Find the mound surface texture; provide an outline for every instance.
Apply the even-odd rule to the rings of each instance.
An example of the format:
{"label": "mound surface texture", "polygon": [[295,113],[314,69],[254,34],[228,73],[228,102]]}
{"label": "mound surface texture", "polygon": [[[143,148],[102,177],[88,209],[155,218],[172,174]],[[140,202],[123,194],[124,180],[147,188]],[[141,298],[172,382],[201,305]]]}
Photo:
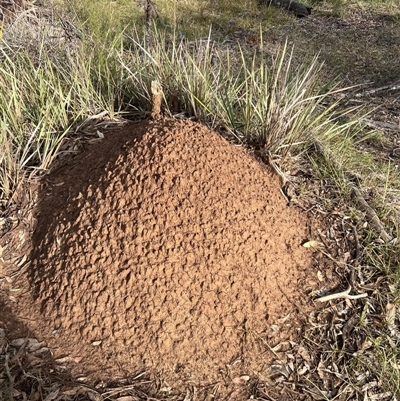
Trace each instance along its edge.
{"label": "mound surface texture", "polygon": [[78,156],[67,166],[47,176],[39,207],[37,228],[34,235],[34,252],[30,278],[35,298],[50,336],[48,340],[61,353],[83,358],[79,365],[99,378],[139,371],[144,368],[160,370],[172,381],[175,376],[204,380],[217,378],[219,369],[240,358],[244,368],[253,371],[263,369],[259,354],[257,338],[279,319],[297,311],[295,305],[303,305],[302,283],[310,262],[310,255],[300,244],[306,236],[305,219],[295,210],[287,207],[279,189],[278,180],[262,165],[244,151],[202,126],[191,122],[164,119],[157,122],[133,123],[119,132],[113,133]]}

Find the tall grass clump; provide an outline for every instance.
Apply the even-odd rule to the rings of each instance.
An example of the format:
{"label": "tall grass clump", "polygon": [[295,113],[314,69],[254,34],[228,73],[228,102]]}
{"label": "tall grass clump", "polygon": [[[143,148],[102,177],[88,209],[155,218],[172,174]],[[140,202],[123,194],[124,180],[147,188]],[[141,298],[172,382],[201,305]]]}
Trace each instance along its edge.
{"label": "tall grass clump", "polygon": [[56,48],[52,53],[46,47],[44,38],[38,51],[33,53],[23,48],[16,48],[3,44],[0,50],[0,109],[2,117],[0,128],[0,201],[4,204],[10,197],[23,176],[37,173],[48,168],[67,133],[79,122],[91,115],[107,110],[111,116],[114,111],[115,99],[120,97],[117,92],[123,85],[115,81],[120,78],[114,61],[118,59],[114,56],[116,49],[105,51],[88,46],[84,46],[72,55],[64,50],[58,53]]}
{"label": "tall grass clump", "polygon": [[40,55],[40,59],[35,63],[24,50],[16,52],[10,48],[1,49],[2,62],[0,68],[0,80],[2,84],[0,91],[0,107],[2,116],[0,136],[0,144],[3,151],[0,157],[1,187],[3,200],[8,197],[19,181],[21,171],[30,168],[46,168],[70,125],[71,121],[68,111],[72,94],[72,87],[68,88],[60,77],[61,71],[56,70],[45,55]]}
{"label": "tall grass clump", "polygon": [[285,44],[273,59],[272,63],[268,63],[266,54],[256,55],[248,60],[239,46],[235,53],[221,49],[210,39],[191,42],[168,40],[155,28],[154,35],[154,45],[150,50],[136,38],[131,38],[133,46],[128,58],[124,60],[124,66],[132,75],[138,96],[137,101],[149,102],[149,95],[145,96],[150,82],[155,79],[160,82],[164,90],[166,109],[172,114],[182,111],[212,126],[224,126],[240,139],[249,141],[272,154],[284,156],[293,151],[304,149],[319,136],[335,136],[347,134],[353,124],[339,124],[338,115],[333,114],[338,104],[326,101],[335,91],[322,89],[319,77],[321,65],[316,57],[298,67],[293,66],[293,52]]}
{"label": "tall grass clump", "polygon": [[3,117],[1,124],[0,141],[1,148],[0,171],[1,199],[7,200],[23,174],[45,170],[56,154],[64,137],[79,121],[105,110],[111,115],[116,112],[134,110],[137,115],[146,116],[151,107],[151,82],[155,80],[160,83],[164,94],[164,112],[168,115],[184,114],[189,117],[194,117],[213,128],[224,127],[242,141],[250,142],[271,155],[284,156],[305,150],[316,138],[326,135],[334,136],[347,135],[351,126],[339,124],[333,115],[336,105],[326,106],[327,99],[333,92],[324,89],[321,95],[319,78],[320,64],[316,58],[304,63],[298,69],[293,66],[293,53],[286,45],[268,62],[271,57],[263,53],[247,58],[239,47],[233,50],[224,50],[211,40],[211,34],[207,39],[190,42],[173,37],[166,31],[162,32],[153,25],[151,46],[139,34],[113,37],[105,42],[94,37],[83,38],[78,47],[71,51],[65,48],[48,51],[44,43],[36,53],[5,46],[0,50],[2,59],[0,67],[0,106]]}

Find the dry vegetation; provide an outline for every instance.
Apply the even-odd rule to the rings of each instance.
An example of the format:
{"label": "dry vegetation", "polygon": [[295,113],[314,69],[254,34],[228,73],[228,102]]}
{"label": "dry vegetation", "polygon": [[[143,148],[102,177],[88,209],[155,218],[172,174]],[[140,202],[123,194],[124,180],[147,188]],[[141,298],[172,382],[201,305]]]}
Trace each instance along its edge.
{"label": "dry vegetation", "polygon": [[[71,1],[66,4],[61,1],[17,7],[2,23],[0,53],[0,202],[0,239],[23,221],[18,215],[27,179],[33,181],[48,168],[55,157],[77,149],[80,141],[93,139],[97,124],[107,121],[116,124],[123,118],[143,118],[149,115],[151,99],[150,85],[153,80],[160,82],[164,93],[163,113],[197,118],[213,128],[228,132],[235,140],[255,147],[263,159],[272,163],[283,178],[285,194],[290,201],[326,223],[327,227],[308,245],[315,249],[317,280],[326,281],[324,265],[328,259],[340,277],[340,284],[309,296],[314,299],[351,288],[351,294],[368,294],[364,299],[339,298],[316,304],[302,343],[272,344],[276,359],[265,382],[254,378],[237,383],[243,397],[263,400],[300,399],[333,400],[394,400],[400,397],[399,319],[400,252],[398,244],[400,213],[400,28],[400,12],[396,1],[361,0],[357,1],[313,1],[313,16],[300,21],[284,11],[257,5],[257,1],[154,1],[158,14],[151,23],[152,46],[146,43],[145,12],[140,1]],[[115,400],[126,401],[144,399],[196,400],[211,397],[215,389],[189,389],[187,394],[176,394],[163,387],[161,378],[144,374],[121,383],[100,383],[97,388],[90,388],[68,376],[62,361],[52,361],[47,347],[33,339],[8,339],[6,328],[13,320],[11,312],[3,307],[3,296],[13,297],[13,277],[0,271],[0,398],[6,400]],[[15,272],[24,267],[23,253],[13,252]],[[11,253],[0,242],[0,259]]]}

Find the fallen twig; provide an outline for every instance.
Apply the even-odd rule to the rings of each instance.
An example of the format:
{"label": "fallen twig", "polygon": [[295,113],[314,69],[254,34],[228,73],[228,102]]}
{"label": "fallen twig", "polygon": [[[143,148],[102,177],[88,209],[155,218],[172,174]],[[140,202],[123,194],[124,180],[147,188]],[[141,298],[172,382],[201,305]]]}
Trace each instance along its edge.
{"label": "fallen twig", "polygon": [[395,84],[387,85],[377,88],[372,89],[355,95],[357,98],[374,94],[378,92],[387,90],[390,91],[396,90],[400,90],[400,84],[398,83]]}
{"label": "fallen twig", "polygon": [[371,208],[365,200],[360,191],[355,185],[351,185],[351,194],[353,198],[357,203],[359,207],[362,211],[366,213],[366,216],[371,226],[378,232],[382,239],[386,242],[390,242],[394,239],[387,232],[381,222],[375,211]]}
{"label": "fallen twig", "polygon": [[366,119],[363,119],[362,122],[363,123],[367,126],[374,128],[385,129],[387,130],[398,131],[400,132],[400,125],[383,122],[379,121],[375,121]]}
{"label": "fallen twig", "polygon": [[318,298],[314,301],[319,302],[326,302],[335,299],[343,298],[346,299],[355,299],[364,298],[368,296],[368,294],[364,293],[356,295],[349,295],[349,294],[351,290],[351,286],[349,286],[347,290],[339,293],[332,294]]}

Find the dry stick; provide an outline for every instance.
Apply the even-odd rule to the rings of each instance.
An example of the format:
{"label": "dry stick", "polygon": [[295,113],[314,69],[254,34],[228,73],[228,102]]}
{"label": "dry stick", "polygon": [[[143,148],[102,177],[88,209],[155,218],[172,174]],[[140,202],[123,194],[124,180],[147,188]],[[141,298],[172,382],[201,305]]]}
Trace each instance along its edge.
{"label": "dry stick", "polygon": [[353,198],[356,202],[361,210],[366,213],[367,218],[370,224],[380,235],[382,239],[386,242],[390,242],[394,239],[386,231],[381,222],[375,211],[370,207],[363,197],[359,189],[355,185],[351,185],[351,194]]}
{"label": "dry stick", "polygon": [[361,256],[361,248],[360,243],[358,237],[357,229],[355,225],[352,226],[354,239],[356,243],[356,252],[355,261],[358,262]]}
{"label": "dry stick", "polygon": [[387,130],[398,131],[400,132],[400,125],[389,123],[378,121],[363,119],[362,122],[363,123],[367,126],[374,128],[383,129]]}
{"label": "dry stick", "polygon": [[335,299],[343,298],[346,299],[355,299],[364,298],[368,296],[368,294],[364,293],[356,295],[349,295],[349,294],[351,290],[351,286],[349,286],[347,290],[342,292],[329,295],[318,298],[314,301],[319,302],[326,302]]}
{"label": "dry stick", "polygon": [[372,94],[374,94],[381,91],[390,90],[388,91],[399,90],[400,88],[400,84],[396,83],[397,84],[388,85],[373,89],[366,91],[365,92],[356,94],[355,96],[359,98],[359,97],[366,96]]}
{"label": "dry stick", "polygon": [[9,386],[12,390],[14,383],[14,378],[11,374],[9,366],[9,355],[7,352],[5,355],[5,361],[4,366],[6,374],[9,380]]}
{"label": "dry stick", "polygon": [[152,101],[152,105],[151,118],[154,119],[158,118],[160,116],[161,110],[162,96],[163,94],[161,86],[157,81],[152,81],[151,85]]}

